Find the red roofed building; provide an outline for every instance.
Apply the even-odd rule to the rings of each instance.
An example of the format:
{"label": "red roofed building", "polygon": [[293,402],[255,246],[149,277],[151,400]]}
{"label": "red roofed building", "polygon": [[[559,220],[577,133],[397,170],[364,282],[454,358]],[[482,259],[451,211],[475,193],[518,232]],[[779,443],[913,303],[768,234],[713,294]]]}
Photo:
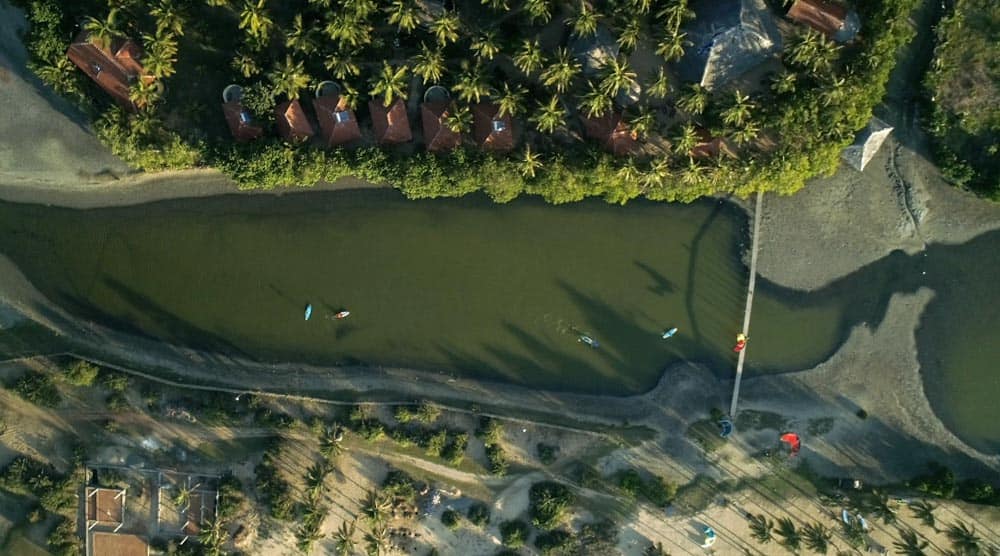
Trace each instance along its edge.
{"label": "red roofed building", "polygon": [[323,139],[327,146],[336,146],[346,144],[361,138],[361,134],[355,113],[348,107],[344,98],[338,95],[329,95],[314,98],[312,102],[320,126]]}
{"label": "red roofed building", "polygon": [[136,106],[129,98],[130,83],[139,78],[151,83],[154,78],[146,73],[141,63],[142,51],[141,47],[130,39],[115,43],[109,51],[99,48],[89,40],[89,34],[85,31],[80,33],[67,50],[67,57],[102,88],[126,108],[135,110]]}
{"label": "red roofed building", "polygon": [[447,101],[434,101],[421,103],[421,111],[425,145],[427,150],[434,152],[453,149],[461,145],[461,134],[453,131],[444,124],[450,113],[451,104]]}
{"label": "red roofed building", "polygon": [[698,128],[696,131],[700,142],[687,153],[693,158],[701,159],[718,157],[723,154],[732,157],[736,157],[735,153],[731,148],[727,140],[721,137],[713,137],[705,128]]}
{"label": "red roofed building", "polygon": [[383,145],[404,143],[412,140],[412,134],[406,111],[406,106],[402,99],[397,99],[387,108],[380,99],[374,99],[369,102],[369,107],[376,142]]}
{"label": "red roofed building", "polygon": [[824,34],[830,39],[839,42],[847,42],[853,39],[860,27],[860,22],[857,14],[841,5],[827,0],[796,0],[787,12],[787,16],[794,21],[807,25]]}
{"label": "red roofed building", "polygon": [[298,99],[294,99],[280,104],[275,108],[275,120],[278,133],[286,140],[290,142],[299,142],[304,141],[314,135],[315,131]]}
{"label": "red roofed building", "polygon": [[226,102],[222,105],[224,115],[231,132],[235,140],[241,142],[249,141],[260,137],[263,133],[263,129],[259,126],[255,124],[250,114],[243,106],[239,99]]}
{"label": "red roofed building", "polygon": [[623,120],[620,112],[611,112],[597,118],[582,117],[586,136],[599,142],[607,150],[616,156],[627,156],[638,150],[638,145],[633,134],[628,128],[627,124]]}
{"label": "red roofed building", "polygon": [[507,115],[499,116],[499,106],[491,103],[480,103],[473,106],[474,126],[474,132],[475,140],[483,149],[497,151],[510,151],[514,145],[514,141],[511,116]]}

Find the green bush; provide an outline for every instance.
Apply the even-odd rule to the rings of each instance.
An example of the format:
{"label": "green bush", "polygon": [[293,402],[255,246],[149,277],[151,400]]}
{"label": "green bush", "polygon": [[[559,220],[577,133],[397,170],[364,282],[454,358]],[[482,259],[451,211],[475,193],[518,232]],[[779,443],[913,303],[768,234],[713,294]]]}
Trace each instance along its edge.
{"label": "green bush", "polygon": [[486,504],[480,503],[475,503],[467,509],[467,519],[474,525],[478,527],[483,527],[488,524],[490,517],[490,509]]}
{"label": "green bush", "polygon": [[31,370],[20,377],[14,384],[12,390],[21,397],[35,404],[45,407],[57,407],[61,402],[61,397],[54,383],[48,375],[40,372]]}
{"label": "green bush", "polygon": [[442,512],[441,521],[448,529],[453,530],[457,529],[461,523],[461,515],[457,511],[450,509]]}
{"label": "green bush", "polygon": [[435,457],[440,457],[448,441],[448,434],[446,430],[441,430],[432,434],[429,438],[426,445],[425,452],[428,456]]}
{"label": "green bush", "polygon": [[451,465],[457,467],[461,464],[464,459],[465,454],[468,444],[468,435],[465,433],[459,433],[452,436],[450,440],[441,453],[441,457]]}
{"label": "green bush", "polygon": [[636,497],[643,486],[643,482],[638,472],[634,469],[629,469],[620,473],[619,480],[619,485],[624,494],[632,498]]}
{"label": "green bush", "polygon": [[87,361],[77,360],[66,368],[64,372],[64,377],[67,382],[75,386],[84,387],[92,386],[98,374],[99,370],[96,366]]}
{"label": "green bush", "polygon": [[271,516],[280,520],[290,520],[293,516],[293,502],[288,483],[279,474],[273,462],[280,456],[280,447],[273,447],[264,454],[261,462],[255,468],[255,484],[261,503],[269,507]]}
{"label": "green bush", "polygon": [[501,523],[499,529],[501,534],[501,538],[503,546],[514,549],[524,546],[530,534],[529,526],[524,521],[518,520],[512,520]]}
{"label": "green bush", "polygon": [[429,401],[423,401],[417,409],[416,418],[425,424],[429,424],[437,420],[441,414],[441,408]]}
{"label": "green bush", "polygon": [[126,375],[121,373],[110,371],[105,372],[107,373],[103,373],[103,386],[111,392],[124,393],[127,389],[129,385],[129,377]]}
{"label": "green bush", "polygon": [[676,496],[678,485],[659,476],[655,476],[647,481],[643,482],[641,493],[648,501],[657,506],[664,507],[670,504]]}
{"label": "green bush", "polygon": [[565,530],[561,529],[542,533],[537,536],[534,543],[541,554],[547,556],[567,555],[575,554],[578,543],[572,533]]}
{"label": "green bush", "polygon": [[550,465],[555,462],[557,458],[556,455],[559,447],[543,443],[538,443],[536,446],[536,451],[540,462],[545,465]]}
{"label": "green bush", "polygon": [[535,526],[541,529],[552,529],[560,525],[575,500],[573,493],[563,484],[551,481],[546,481],[533,484],[529,491],[529,505],[532,522]]}
{"label": "green bush", "polygon": [[919,476],[908,482],[910,486],[923,493],[942,498],[950,499],[954,497],[957,489],[956,479],[953,472],[947,467],[935,462],[928,463],[929,473]]}
{"label": "green bush", "polygon": [[124,393],[115,391],[108,395],[106,402],[108,409],[114,412],[123,412],[130,409],[130,405]]}
{"label": "green bush", "polygon": [[506,453],[500,445],[496,444],[487,445],[485,450],[488,462],[488,467],[491,474],[499,476],[505,476],[509,468],[509,463],[507,459]]}

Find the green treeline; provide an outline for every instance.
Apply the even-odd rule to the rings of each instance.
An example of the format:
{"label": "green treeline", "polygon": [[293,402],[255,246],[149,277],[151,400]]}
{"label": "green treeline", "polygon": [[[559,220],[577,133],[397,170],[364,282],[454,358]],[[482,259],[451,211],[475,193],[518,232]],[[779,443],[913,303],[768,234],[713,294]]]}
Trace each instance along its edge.
{"label": "green treeline", "polygon": [[[202,105],[180,100],[198,81],[185,72],[183,53],[189,41],[230,41],[219,50],[232,58],[232,68],[209,68],[236,82],[266,78],[273,84],[272,97],[296,97],[313,75],[345,73],[342,83],[359,81],[367,61],[326,58],[326,69],[310,70],[317,37],[303,38],[301,20],[292,19],[293,4],[264,13],[274,30],[245,28],[242,46],[218,33],[183,32],[202,18],[188,13],[124,8],[110,13],[93,3],[56,0],[22,0],[32,26],[25,40],[32,57],[32,68],[47,84],[84,107],[94,118],[97,134],[115,153],[134,166],[149,171],[207,166],[220,168],[244,188],[270,188],[310,184],[350,176],[394,186],[411,198],[455,197],[481,190],[500,203],[524,194],[538,195],[555,204],[596,196],[618,204],[639,197],[668,201],[689,201],[708,194],[748,195],[759,190],[793,194],[811,177],[834,172],[841,151],[870,119],[873,107],[881,101],[898,49],[914,36],[907,17],[917,0],[878,0],[858,3],[863,32],[855,43],[838,47],[803,26],[788,40],[782,60],[783,68],[765,88],[748,96],[728,88],[713,92],[676,83],[661,70],[659,78],[644,87],[637,115],[625,110],[631,125],[652,136],[649,107],[677,109],[686,118],[661,133],[673,146],[655,157],[615,158],[587,142],[569,140],[576,132],[556,132],[576,126],[574,113],[598,113],[612,106],[612,95],[637,77],[621,60],[608,64],[603,81],[588,81],[565,59],[532,69],[529,47],[490,42],[491,33],[460,38],[446,29],[458,17],[450,12],[431,24],[425,43],[439,42],[450,63],[461,62],[452,89],[462,100],[495,97],[501,85],[475,68],[507,50],[524,75],[522,93],[503,93],[526,127],[525,148],[500,157],[464,147],[442,155],[373,148],[323,150],[305,145],[290,145],[270,136],[244,146],[187,124],[220,118],[217,100]],[[167,93],[139,89],[133,95],[149,107],[132,116],[115,106],[64,59],[73,22],[85,19],[93,34],[128,19],[125,32],[146,42]],[[609,6],[619,16],[641,5],[650,14],[643,24],[611,25],[623,52],[635,47],[635,32],[644,25],[674,27],[657,47],[657,53],[668,61],[677,59],[685,47],[682,39],[671,42],[688,15],[683,0],[652,2],[620,1]],[[695,161],[688,151],[696,126],[733,139],[739,147],[739,156]],[[248,15],[224,1],[197,7],[211,20],[239,22]],[[371,96],[406,93],[394,77],[371,75]],[[342,51],[357,37],[346,37],[331,19],[323,36]],[[594,14],[573,14],[572,33],[582,37],[592,32]],[[533,115],[517,108],[512,96],[527,92],[540,106]],[[417,76],[431,54],[426,44],[406,62]],[[375,41],[364,50],[364,60],[381,60],[391,47]],[[554,112],[551,107],[573,103],[579,94],[579,108]],[[524,6],[530,15],[548,4],[536,0]],[[505,3],[489,3],[489,9],[508,9]],[[359,22],[382,21],[374,15],[365,15]],[[162,0],[158,5],[177,7],[171,0]],[[469,124],[456,116],[455,128]],[[301,56],[307,65],[292,62]]]}

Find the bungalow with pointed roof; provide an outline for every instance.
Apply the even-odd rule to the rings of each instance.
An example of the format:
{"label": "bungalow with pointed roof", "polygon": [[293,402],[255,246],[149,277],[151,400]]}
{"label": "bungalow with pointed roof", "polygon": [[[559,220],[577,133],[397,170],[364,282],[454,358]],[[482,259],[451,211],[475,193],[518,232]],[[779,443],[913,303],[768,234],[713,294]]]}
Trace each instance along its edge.
{"label": "bungalow with pointed roof", "polygon": [[293,142],[302,142],[314,135],[315,131],[298,99],[294,99],[280,104],[275,108],[276,125],[278,132],[286,141]]}
{"label": "bungalow with pointed roof", "polygon": [[322,94],[315,97],[312,101],[314,110],[321,129],[321,135],[326,145],[332,147],[346,144],[361,139],[361,134],[355,113],[349,107],[346,99],[339,94]]}
{"label": "bungalow with pointed roof", "polygon": [[514,144],[512,121],[510,115],[500,115],[498,105],[491,103],[479,103],[473,106],[474,128],[475,139],[482,149],[501,152],[512,150]]}
{"label": "bungalow with pointed roof", "polygon": [[133,81],[140,78],[151,83],[154,78],[146,72],[141,63],[143,52],[138,44],[130,39],[115,42],[110,49],[101,49],[90,40],[89,32],[82,31],[67,50],[67,57],[121,105],[131,110],[137,110],[136,106],[130,99],[130,86]]}
{"label": "bungalow with pointed roof", "polygon": [[406,106],[402,99],[397,98],[394,102],[387,107],[380,99],[373,99],[369,101],[369,109],[372,120],[374,135],[377,143],[384,145],[404,143],[412,140],[412,133],[407,115]]}
{"label": "bungalow with pointed roof", "polygon": [[716,89],[759,65],[780,51],[781,45],[780,33],[763,0],[694,0],[690,6],[697,16],[684,30],[692,44],[677,64],[677,70],[681,80],[698,83],[709,90]]}
{"label": "bungalow with pointed roof", "polygon": [[628,127],[620,112],[614,111],[595,118],[585,116],[581,117],[586,136],[599,142],[603,148],[616,156],[627,156],[638,150],[638,144],[635,136]]}
{"label": "bungalow with pointed roof", "polygon": [[222,110],[228,126],[235,140],[239,142],[246,142],[260,137],[263,133],[263,128],[255,123],[250,113],[242,104],[243,89],[239,85],[231,84],[224,89],[222,95],[223,99]]}
{"label": "bungalow with pointed roof", "polygon": [[728,141],[722,137],[712,136],[710,132],[703,128],[696,128],[696,134],[698,135],[699,141],[688,153],[691,158],[700,159],[716,158],[722,155],[731,157],[735,157],[736,153],[731,147]]}
{"label": "bungalow with pointed roof", "polygon": [[449,116],[452,105],[450,101],[440,101],[421,102],[421,112],[425,146],[428,151],[435,152],[454,149],[460,145],[462,140],[461,134],[453,131],[446,125],[446,121]]}
{"label": "bungalow with pointed roof", "polygon": [[842,5],[826,0],[796,0],[787,12],[788,19],[807,25],[822,33],[835,42],[842,43],[850,42],[857,34],[860,28],[860,20],[858,15],[854,10],[849,10]]}

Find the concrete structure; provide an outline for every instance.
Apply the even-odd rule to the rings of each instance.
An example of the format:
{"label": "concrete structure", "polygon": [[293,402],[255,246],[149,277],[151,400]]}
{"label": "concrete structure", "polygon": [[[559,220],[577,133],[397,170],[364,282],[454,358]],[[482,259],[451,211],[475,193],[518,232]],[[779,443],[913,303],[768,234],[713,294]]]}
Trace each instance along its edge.
{"label": "concrete structure", "polygon": [[857,135],[854,143],[843,151],[842,158],[852,167],[860,171],[864,170],[893,130],[889,125],[877,118],[872,118],[868,125]]}
{"label": "concrete structure", "polygon": [[97,527],[110,527],[115,532],[119,531],[124,524],[126,493],[126,489],[117,489],[94,487],[86,487],[85,492],[86,500],[85,509],[87,530]]}

